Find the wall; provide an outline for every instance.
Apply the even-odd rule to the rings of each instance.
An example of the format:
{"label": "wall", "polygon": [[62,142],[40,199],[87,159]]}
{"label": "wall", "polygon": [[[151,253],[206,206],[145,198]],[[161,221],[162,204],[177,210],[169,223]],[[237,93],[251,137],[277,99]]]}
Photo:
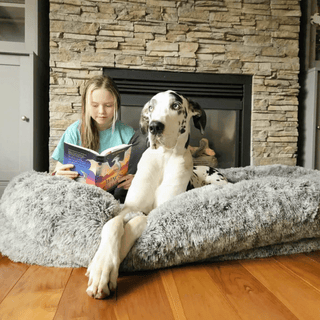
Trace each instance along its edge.
{"label": "wall", "polygon": [[142,0],[117,1],[113,0],[50,0],[50,143],[50,154],[52,153],[66,127],[79,118],[81,85],[90,77],[102,73],[102,67],[111,67],[158,70],[236,74],[253,75],[252,146],[252,165],[281,164],[296,165],[298,129],[299,57],[300,0],[219,0],[211,1],[189,0],[180,1]]}

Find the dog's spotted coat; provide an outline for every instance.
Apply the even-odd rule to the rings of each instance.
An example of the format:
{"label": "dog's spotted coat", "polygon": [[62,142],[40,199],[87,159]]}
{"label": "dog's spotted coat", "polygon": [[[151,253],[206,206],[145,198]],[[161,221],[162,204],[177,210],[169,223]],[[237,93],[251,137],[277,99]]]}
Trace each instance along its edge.
{"label": "dog's spotted coat", "polygon": [[228,182],[225,176],[219,172],[216,168],[212,168],[208,166],[194,166],[193,169],[193,173],[190,180],[190,187],[192,188],[196,188],[211,184],[218,185],[224,185],[228,183]]}

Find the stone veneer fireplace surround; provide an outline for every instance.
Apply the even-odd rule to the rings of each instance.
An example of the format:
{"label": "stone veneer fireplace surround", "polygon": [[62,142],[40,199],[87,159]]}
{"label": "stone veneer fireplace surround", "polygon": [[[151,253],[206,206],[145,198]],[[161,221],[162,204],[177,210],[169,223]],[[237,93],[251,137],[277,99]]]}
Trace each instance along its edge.
{"label": "stone veneer fireplace surround", "polygon": [[50,153],[52,153],[66,127],[79,118],[81,103],[81,89],[85,81],[92,76],[103,73],[103,68],[115,68],[179,72],[187,72],[194,75],[204,73],[220,75],[228,74],[252,76],[251,144],[250,161],[251,165],[278,164],[296,165],[298,130],[299,57],[300,0],[221,0],[211,1],[189,0],[176,1],[154,0],[50,0]]}

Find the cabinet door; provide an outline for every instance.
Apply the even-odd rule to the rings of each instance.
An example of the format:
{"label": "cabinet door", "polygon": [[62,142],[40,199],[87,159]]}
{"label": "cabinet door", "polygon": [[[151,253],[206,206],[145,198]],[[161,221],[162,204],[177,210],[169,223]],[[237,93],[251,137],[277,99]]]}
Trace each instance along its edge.
{"label": "cabinet door", "polygon": [[38,53],[37,32],[38,15],[37,14],[37,0],[17,0],[13,1],[7,0],[0,0],[0,52],[12,53],[16,53],[20,54],[33,52]]}
{"label": "cabinet door", "polygon": [[4,56],[0,55],[0,98],[1,96],[0,105],[0,197],[8,182],[15,176],[24,171],[32,170],[33,142],[33,111],[32,107],[33,99],[33,81],[32,77],[33,71],[33,56]]}

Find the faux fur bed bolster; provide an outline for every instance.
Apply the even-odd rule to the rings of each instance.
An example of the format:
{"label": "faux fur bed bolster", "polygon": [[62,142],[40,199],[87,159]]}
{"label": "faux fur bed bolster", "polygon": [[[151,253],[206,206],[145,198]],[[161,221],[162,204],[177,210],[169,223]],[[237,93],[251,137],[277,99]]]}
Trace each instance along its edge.
{"label": "faux fur bed bolster", "polygon": [[[311,251],[320,249],[320,220],[319,213],[320,191],[320,172],[297,167],[275,165],[271,166],[219,169],[231,183],[222,187],[210,185],[183,193],[152,211],[149,215],[147,228],[121,265],[121,271],[130,271],[159,268],[205,260],[221,260],[251,258]],[[65,178],[51,176],[45,173],[26,172],[13,179],[6,189],[0,203],[0,252],[15,261],[51,266],[68,267],[87,266],[99,245],[101,229],[105,222],[120,210],[120,206],[113,196],[94,186],[80,184]]]}

